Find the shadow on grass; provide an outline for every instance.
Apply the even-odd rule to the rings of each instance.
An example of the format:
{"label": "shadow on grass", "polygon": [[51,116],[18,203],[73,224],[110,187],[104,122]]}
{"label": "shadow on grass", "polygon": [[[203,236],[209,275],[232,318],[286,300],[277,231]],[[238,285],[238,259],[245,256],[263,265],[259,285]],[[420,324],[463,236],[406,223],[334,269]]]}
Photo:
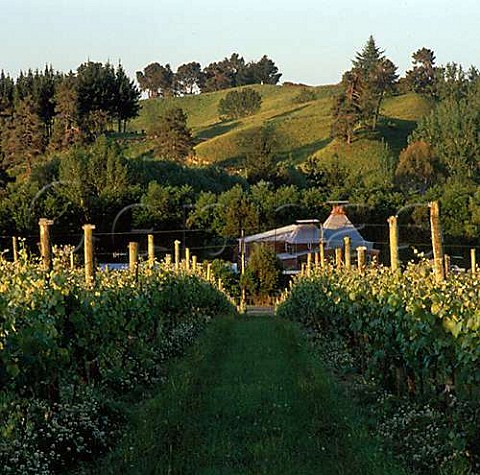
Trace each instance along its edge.
{"label": "shadow on grass", "polygon": [[273,122],[277,120],[277,119],[281,119],[289,116],[304,109],[310,105],[310,104],[315,101],[313,100],[308,103],[305,103],[288,110],[276,115],[274,115],[268,118],[268,122]]}
{"label": "shadow on grass", "polygon": [[314,153],[326,147],[333,140],[330,138],[326,138],[324,139],[318,140],[302,146],[286,151],[279,153],[279,159],[284,160],[288,160],[294,164],[298,164],[306,160],[310,156]]}
{"label": "shadow on grass", "polygon": [[405,148],[407,144],[407,139],[416,127],[417,121],[385,117],[379,125],[378,130],[379,134],[386,142],[392,151],[397,155],[399,154],[401,150]]}
{"label": "shadow on grass", "polygon": [[234,121],[222,122],[218,122],[202,130],[198,133],[196,138],[200,142],[211,139],[220,135],[222,135],[237,127],[240,121],[236,120]]}

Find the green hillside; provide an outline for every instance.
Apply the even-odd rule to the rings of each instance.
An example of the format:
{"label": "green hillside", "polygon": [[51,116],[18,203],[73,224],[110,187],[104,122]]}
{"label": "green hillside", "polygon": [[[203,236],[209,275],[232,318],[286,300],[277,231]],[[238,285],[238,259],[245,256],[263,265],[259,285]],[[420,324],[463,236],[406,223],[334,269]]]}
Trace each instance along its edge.
{"label": "green hillside", "polygon": [[[332,98],[338,87],[331,85],[318,87],[257,85],[252,87],[262,95],[262,106],[260,111],[254,115],[236,121],[220,121],[217,109],[219,101],[227,94],[228,90],[192,96],[166,99],[156,99],[143,101],[141,114],[131,125],[132,130],[148,130],[149,126],[166,109],[174,106],[180,107],[187,113],[190,126],[197,140],[196,155],[200,163],[213,163],[227,167],[240,167],[249,135],[258,128],[267,123],[273,127],[278,138],[278,152],[280,158],[298,166],[309,157],[328,160],[332,157],[345,157],[350,166],[356,162],[359,167],[372,167],[372,159],[380,155],[385,148],[383,142],[387,143],[396,156],[405,145],[407,137],[415,126],[417,120],[430,110],[430,104],[423,98],[414,94],[409,94],[387,98],[384,102],[382,113],[383,119],[376,136],[360,137],[350,146],[345,146],[330,139]],[[299,98],[304,90],[309,90],[311,100],[302,103]]]}

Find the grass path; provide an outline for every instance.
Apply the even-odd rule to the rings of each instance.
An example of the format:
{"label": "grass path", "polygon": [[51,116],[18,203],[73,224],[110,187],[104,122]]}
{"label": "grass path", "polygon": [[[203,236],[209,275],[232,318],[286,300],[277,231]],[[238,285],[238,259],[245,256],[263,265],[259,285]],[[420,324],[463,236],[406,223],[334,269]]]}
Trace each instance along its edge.
{"label": "grass path", "polygon": [[252,317],[245,319],[216,321],[192,353],[176,367],[164,392],[143,408],[131,435],[122,448],[111,456],[101,473],[144,474],[166,473],[179,474],[387,474],[400,473],[386,463],[374,444],[366,436],[347,403],[336,395],[333,387],[309,349],[309,345],[294,325],[272,317]]}

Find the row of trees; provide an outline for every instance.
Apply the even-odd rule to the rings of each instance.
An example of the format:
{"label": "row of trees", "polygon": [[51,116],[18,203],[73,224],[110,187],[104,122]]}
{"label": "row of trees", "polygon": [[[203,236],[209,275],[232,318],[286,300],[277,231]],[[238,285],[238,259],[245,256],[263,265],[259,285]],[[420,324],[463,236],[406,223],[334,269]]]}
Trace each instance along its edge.
{"label": "row of trees", "polygon": [[244,85],[257,84],[277,84],[281,76],[275,63],[265,55],[260,60],[248,62],[237,53],[233,53],[230,57],[218,62],[213,62],[203,68],[199,62],[192,62],[180,65],[175,73],[169,64],[163,65],[155,62],[148,65],[141,71],[137,71],[136,76],[141,90],[146,92],[150,98],[155,97],[169,97],[179,95],[193,94],[199,92],[210,92]]}
{"label": "row of trees", "polygon": [[88,62],[79,66],[76,72],[65,74],[55,71],[50,67],[46,67],[44,71],[21,73],[16,80],[2,72],[0,78],[0,153],[3,169],[24,165],[29,173],[35,160],[48,149],[53,150],[65,149],[75,144],[92,141],[107,130],[115,128],[119,131],[125,130],[127,121],[138,115],[140,92],[132,80],[128,77],[120,64],[116,67],[110,64]]}

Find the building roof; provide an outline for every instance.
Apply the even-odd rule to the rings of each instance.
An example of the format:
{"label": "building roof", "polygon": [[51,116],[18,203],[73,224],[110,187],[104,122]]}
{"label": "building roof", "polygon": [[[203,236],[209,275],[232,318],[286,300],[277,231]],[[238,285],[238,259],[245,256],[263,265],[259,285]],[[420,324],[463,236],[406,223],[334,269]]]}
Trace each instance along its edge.
{"label": "building roof", "polygon": [[352,224],[341,205],[335,205],[330,215],[320,228],[310,222],[299,223],[290,225],[245,237],[244,243],[263,242],[284,242],[290,244],[304,245],[309,244],[317,245],[322,238],[326,245],[326,249],[332,249],[344,246],[344,237],[349,236],[351,241],[351,246],[353,250],[364,245],[369,250],[373,250],[373,243],[365,240],[361,235],[357,228]]}

